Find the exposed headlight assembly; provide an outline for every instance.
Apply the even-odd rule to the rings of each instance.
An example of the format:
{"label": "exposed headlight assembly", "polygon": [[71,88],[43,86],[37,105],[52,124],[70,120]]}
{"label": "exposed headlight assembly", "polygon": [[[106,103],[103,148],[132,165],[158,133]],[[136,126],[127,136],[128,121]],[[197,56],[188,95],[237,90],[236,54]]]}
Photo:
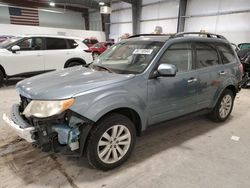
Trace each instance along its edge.
{"label": "exposed headlight assembly", "polygon": [[23,113],[26,116],[24,117],[29,117],[33,116],[39,118],[44,118],[49,117],[54,115],[59,114],[66,110],[74,103],[74,99],[67,99],[67,100],[49,101],[35,100],[31,101],[25,109]]}

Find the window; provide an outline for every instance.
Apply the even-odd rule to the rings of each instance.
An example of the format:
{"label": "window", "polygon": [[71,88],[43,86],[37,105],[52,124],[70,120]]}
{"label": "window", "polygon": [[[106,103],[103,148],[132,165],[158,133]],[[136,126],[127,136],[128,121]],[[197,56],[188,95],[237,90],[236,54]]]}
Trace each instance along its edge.
{"label": "window", "polygon": [[216,45],[219,50],[220,54],[223,64],[225,64],[229,63],[234,62],[236,61],[236,57],[235,57],[234,53],[229,45],[223,44],[218,44]]}
{"label": "window", "polygon": [[43,39],[38,37],[33,37],[35,38],[30,38],[26,39],[21,42],[17,44],[20,48],[20,50],[24,51],[31,50],[42,50],[43,48]]}
{"label": "window", "polygon": [[68,41],[69,47],[71,49],[73,49],[77,47],[78,45],[79,44],[75,41],[70,39],[66,40]]}
{"label": "window", "polygon": [[95,39],[91,39],[91,44],[95,44],[99,42]]}
{"label": "window", "polygon": [[180,72],[187,71],[192,69],[192,51],[191,44],[185,43],[179,43],[173,45],[169,48],[167,50],[163,55],[161,59],[160,60],[160,64],[165,63],[175,65],[177,68],[179,73]]}
{"label": "window", "polygon": [[21,42],[17,44],[20,48],[20,50],[31,50],[32,43],[32,39],[30,38],[28,39],[26,39]]}
{"label": "window", "polygon": [[65,41],[65,39],[55,38],[46,38],[46,49],[49,50],[65,49],[67,49],[66,39]]}
{"label": "window", "polygon": [[196,44],[196,54],[197,68],[202,68],[217,65],[219,64],[219,60],[218,55],[216,50],[213,46],[208,44],[204,44],[200,43],[201,44]]}

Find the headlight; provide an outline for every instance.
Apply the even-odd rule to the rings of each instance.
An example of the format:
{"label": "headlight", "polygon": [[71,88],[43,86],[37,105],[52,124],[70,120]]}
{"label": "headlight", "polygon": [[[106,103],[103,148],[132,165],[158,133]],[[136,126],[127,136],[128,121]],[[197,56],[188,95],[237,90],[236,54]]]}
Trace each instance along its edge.
{"label": "headlight", "polygon": [[31,101],[25,109],[23,113],[26,116],[24,117],[29,117],[33,116],[38,118],[42,118],[49,117],[54,115],[59,114],[66,110],[74,103],[74,99],[66,99],[68,100],[50,101],[43,101],[35,100]]}

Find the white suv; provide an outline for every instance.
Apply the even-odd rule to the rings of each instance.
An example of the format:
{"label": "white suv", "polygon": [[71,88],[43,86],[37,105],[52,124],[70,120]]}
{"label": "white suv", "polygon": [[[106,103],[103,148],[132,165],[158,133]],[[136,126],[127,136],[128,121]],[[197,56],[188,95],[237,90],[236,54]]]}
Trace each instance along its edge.
{"label": "white suv", "polygon": [[88,52],[88,47],[84,44],[83,44],[81,39],[63,36],[39,35],[31,35],[27,36],[22,36],[9,39],[0,44],[0,86],[5,78],[14,77],[23,77],[30,76],[54,70],[58,70],[64,68],[80,65],[88,64],[92,62],[93,60],[91,53]]}

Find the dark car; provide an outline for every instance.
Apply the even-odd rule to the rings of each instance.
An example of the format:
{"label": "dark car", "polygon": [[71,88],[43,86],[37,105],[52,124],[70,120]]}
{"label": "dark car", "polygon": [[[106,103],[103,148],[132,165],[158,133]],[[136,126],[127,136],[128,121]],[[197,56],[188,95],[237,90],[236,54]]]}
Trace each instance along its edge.
{"label": "dark car", "polygon": [[239,45],[238,43],[238,47],[242,50],[243,49],[250,49],[250,43],[241,43]]}

